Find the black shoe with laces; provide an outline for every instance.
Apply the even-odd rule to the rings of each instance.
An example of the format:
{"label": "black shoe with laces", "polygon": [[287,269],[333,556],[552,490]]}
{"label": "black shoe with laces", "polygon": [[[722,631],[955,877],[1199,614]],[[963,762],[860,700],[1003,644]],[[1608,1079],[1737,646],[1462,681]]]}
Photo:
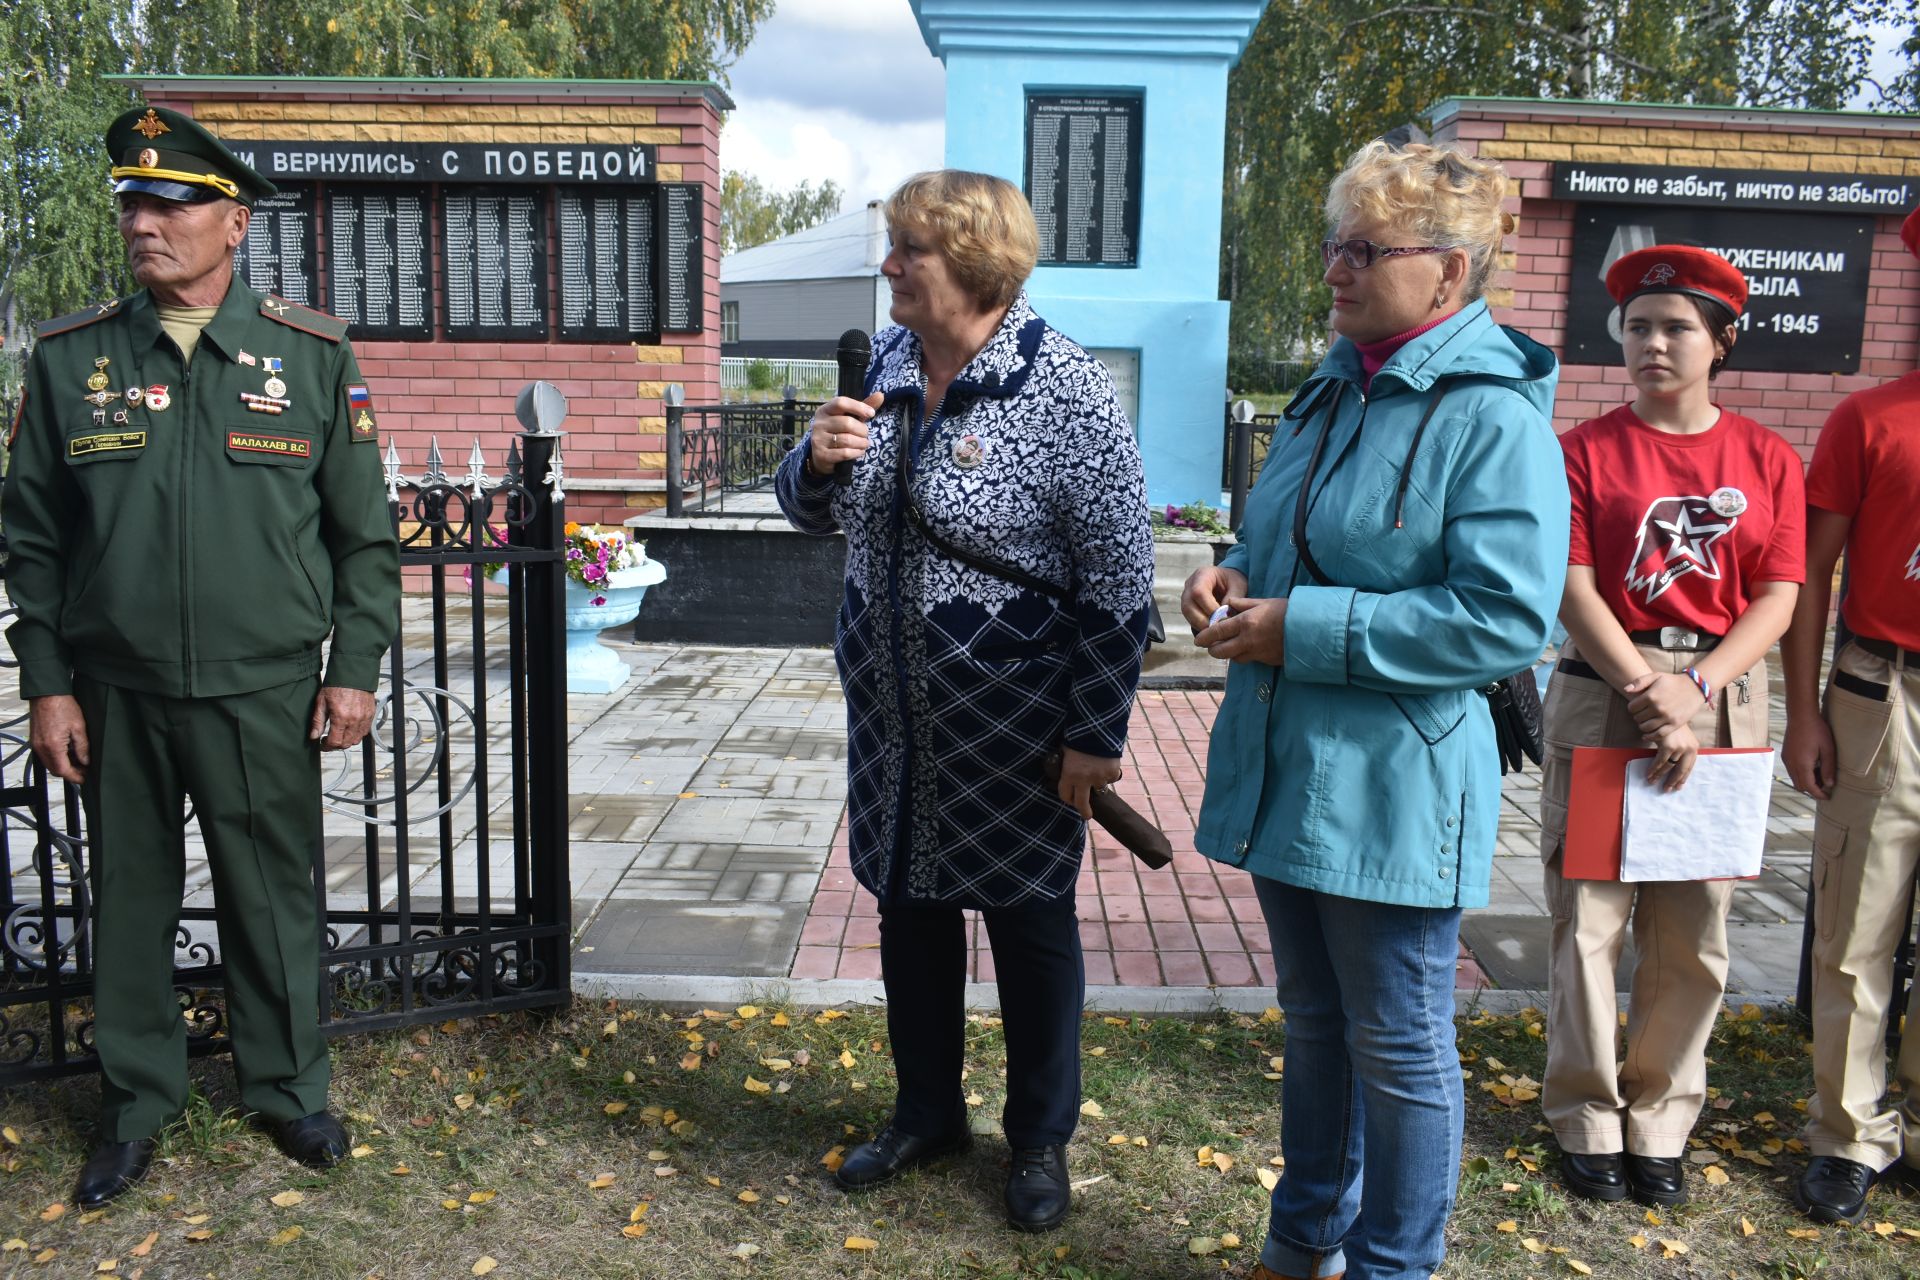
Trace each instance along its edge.
{"label": "black shoe with laces", "polygon": [[1870,1166],[1835,1156],[1816,1156],[1795,1183],[1794,1200],[1800,1211],[1815,1221],[1829,1223],[1856,1223],[1864,1216],[1867,1193],[1876,1179],[1876,1173]]}
{"label": "black shoe with laces", "polygon": [[1035,1232],[1052,1229],[1063,1221],[1069,1211],[1071,1196],[1064,1145],[1013,1149],[1005,1197],[1008,1223],[1017,1230]]}
{"label": "black shoe with laces", "polygon": [[835,1173],[835,1180],[842,1189],[852,1191],[862,1190],[890,1180],[914,1166],[953,1152],[965,1150],[971,1143],[971,1133],[963,1126],[948,1134],[929,1137],[912,1136],[889,1123],[873,1141],[862,1144],[849,1153]]}

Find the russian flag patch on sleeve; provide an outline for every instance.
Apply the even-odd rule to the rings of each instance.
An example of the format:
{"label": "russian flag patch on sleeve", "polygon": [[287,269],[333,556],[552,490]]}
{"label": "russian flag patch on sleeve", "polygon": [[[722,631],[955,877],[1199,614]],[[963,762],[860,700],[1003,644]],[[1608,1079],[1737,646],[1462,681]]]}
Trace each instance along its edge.
{"label": "russian flag patch on sleeve", "polygon": [[355,442],[368,442],[377,441],[377,428],[371,395],[366,385],[360,384],[349,384],[346,388],[348,418],[351,425],[350,437]]}

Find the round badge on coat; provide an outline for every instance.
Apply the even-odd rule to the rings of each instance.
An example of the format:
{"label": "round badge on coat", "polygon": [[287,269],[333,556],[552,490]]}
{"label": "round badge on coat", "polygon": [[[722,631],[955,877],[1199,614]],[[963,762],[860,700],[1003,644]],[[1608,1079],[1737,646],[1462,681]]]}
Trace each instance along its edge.
{"label": "round badge on coat", "polygon": [[141,388],[135,386],[126,388],[124,395],[129,406],[137,407],[143,402],[144,394]]}
{"label": "round badge on coat", "polygon": [[963,469],[976,469],[984,463],[987,451],[986,444],[977,433],[967,432],[957,438],[952,445],[951,454],[954,464]]}
{"label": "round badge on coat", "polygon": [[168,386],[161,384],[155,384],[147,388],[145,395],[146,408],[155,412],[163,411],[170,406],[170,394]]}
{"label": "round badge on coat", "polygon": [[1735,517],[1741,515],[1747,509],[1748,501],[1743,492],[1737,488],[1728,486],[1717,489],[1709,497],[1708,504],[1715,513],[1724,517]]}

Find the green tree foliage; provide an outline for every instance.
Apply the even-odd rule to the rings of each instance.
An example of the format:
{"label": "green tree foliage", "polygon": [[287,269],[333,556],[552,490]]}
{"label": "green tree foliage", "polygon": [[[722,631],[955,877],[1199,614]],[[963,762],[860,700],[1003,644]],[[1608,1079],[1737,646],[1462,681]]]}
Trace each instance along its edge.
{"label": "green tree foliage", "polygon": [[1839,109],[1854,104],[1911,110],[1920,94],[1920,73],[1881,87],[1868,80],[1872,25],[1915,25],[1920,8],[1913,0],[1490,0],[1273,0],[1230,81],[1222,261],[1222,294],[1233,301],[1231,383],[1237,392],[1279,382],[1288,358],[1314,355],[1325,343],[1328,300],[1316,245],[1326,233],[1321,208],[1327,184],[1347,156],[1365,141],[1408,123],[1427,126],[1426,110],[1447,97],[1477,95]]}
{"label": "green tree foliage", "polygon": [[776,240],[816,225],[838,214],[845,191],[831,180],[822,180],[817,187],[805,181],[784,192],[769,190],[756,178],[729,171],[723,175],[721,225],[723,254]]}
{"label": "green tree foliage", "polygon": [[33,324],[129,288],[99,139],[107,121],[134,102],[129,90],[104,78],[119,73],[161,74],[684,79],[719,79],[774,7],[775,0],[59,0],[5,0],[0,5],[0,307],[0,406],[13,386]]}

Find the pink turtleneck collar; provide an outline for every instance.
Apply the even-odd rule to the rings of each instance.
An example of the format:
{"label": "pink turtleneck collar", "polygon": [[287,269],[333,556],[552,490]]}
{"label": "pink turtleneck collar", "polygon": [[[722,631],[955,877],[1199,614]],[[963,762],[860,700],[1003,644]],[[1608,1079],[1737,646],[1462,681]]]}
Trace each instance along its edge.
{"label": "pink turtleneck collar", "polygon": [[1458,312],[1448,313],[1402,333],[1371,343],[1356,343],[1355,347],[1361,358],[1363,369],[1363,389],[1369,389],[1372,379],[1394,354],[1410,341],[1443,323]]}

